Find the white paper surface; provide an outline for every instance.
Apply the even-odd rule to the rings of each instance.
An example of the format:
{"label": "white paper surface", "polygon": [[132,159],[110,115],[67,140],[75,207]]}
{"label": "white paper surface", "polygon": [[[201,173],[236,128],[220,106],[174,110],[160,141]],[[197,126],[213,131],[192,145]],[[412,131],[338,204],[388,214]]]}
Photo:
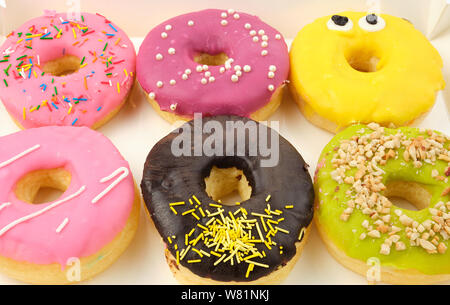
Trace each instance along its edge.
{"label": "white paper surface", "polygon": [[[172,130],[173,126],[159,117],[145,99],[144,93],[140,91],[139,86],[135,86],[128,102],[114,119],[99,130],[115,144],[129,163],[136,182],[140,184],[145,158],[154,144]],[[122,256],[107,270],[85,284],[176,284],[164,258],[164,247],[156,230],[142,209],[140,225],[135,239]],[[302,26],[320,16],[349,9],[364,10],[366,1],[322,1],[314,4],[304,1],[283,1],[271,5],[267,2],[259,1],[227,1],[226,8],[232,7],[257,14],[261,13],[264,20],[279,28],[286,37],[293,37]],[[301,257],[284,284],[367,284],[365,278],[344,268],[331,257],[314,228]],[[270,119],[280,122],[280,133],[295,146],[310,166],[310,174],[314,173],[318,157],[321,151],[333,135],[309,123],[301,114],[287,93],[281,107]],[[120,8],[113,5],[105,5],[105,0],[97,0],[93,12],[100,12],[124,28],[130,26],[130,31],[145,35],[152,26],[180,13],[212,6],[204,5],[205,1],[199,1],[195,4],[181,5],[179,1],[153,2],[151,10],[140,10],[138,4],[130,4]],[[447,85],[446,89],[438,94],[436,102],[430,113],[418,126],[439,130],[450,135],[450,31],[446,32],[432,40],[433,45],[438,49],[444,61],[444,75]],[[417,7],[405,6],[405,1],[392,1],[387,8],[387,1],[381,1],[382,8],[395,15],[405,16],[425,32],[427,17],[423,12],[425,1],[407,1],[417,3]],[[19,11],[11,9],[8,18],[23,20],[15,22],[16,27],[29,17],[39,15],[43,4],[38,5],[33,1],[24,1],[30,3],[30,7],[21,7]],[[18,131],[1,103],[0,105],[0,136]],[[123,15],[130,15],[143,22],[137,31],[132,25],[124,26]],[[0,274],[0,284],[14,284],[19,283]],[[51,3],[59,3],[47,8],[64,9],[64,1],[47,1]],[[137,37],[133,39],[137,51],[143,37]],[[92,1],[87,5],[83,0],[82,8],[93,6]],[[11,30],[11,24],[6,24],[7,33]],[[13,1],[7,0],[7,6]],[[139,4],[143,1],[131,1]],[[285,12],[280,12],[279,5]],[[142,15],[149,14],[151,18]]]}

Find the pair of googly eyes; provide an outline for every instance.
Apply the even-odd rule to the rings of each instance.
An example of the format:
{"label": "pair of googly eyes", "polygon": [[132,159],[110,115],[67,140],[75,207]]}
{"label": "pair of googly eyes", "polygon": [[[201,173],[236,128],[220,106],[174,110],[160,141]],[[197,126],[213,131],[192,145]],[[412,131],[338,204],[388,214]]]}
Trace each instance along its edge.
{"label": "pair of googly eyes", "polygon": [[[369,32],[374,32],[382,30],[386,25],[385,21],[381,16],[373,14],[369,14],[359,19],[358,24],[360,28]],[[327,27],[331,30],[343,31],[345,32],[350,30],[353,28],[353,24],[352,20],[347,17],[338,15],[334,15],[327,21]]]}

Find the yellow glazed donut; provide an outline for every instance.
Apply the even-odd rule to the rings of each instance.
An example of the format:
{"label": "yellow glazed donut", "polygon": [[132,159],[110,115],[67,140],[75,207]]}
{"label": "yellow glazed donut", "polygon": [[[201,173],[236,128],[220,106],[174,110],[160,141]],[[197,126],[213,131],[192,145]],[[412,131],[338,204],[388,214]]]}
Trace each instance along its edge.
{"label": "yellow glazed donut", "polygon": [[334,133],[353,123],[365,123],[376,122],[384,126],[401,126],[408,125],[431,108],[434,103],[436,92],[444,88],[444,82],[441,70],[443,63],[437,51],[413,25],[404,19],[383,14],[378,15],[355,12],[344,12],[337,15],[323,17],[304,27],[293,41],[290,53],[291,68],[290,73],[290,89],[302,112],[309,121]]}
{"label": "yellow glazed donut", "polygon": [[[395,129],[385,128],[375,123],[367,125],[353,125],[336,135],[324,149],[319,160],[315,176],[315,221],[319,232],[329,251],[341,264],[354,271],[367,276],[368,280],[399,284],[423,284],[450,280],[450,197],[450,150],[450,138],[436,131],[407,127]],[[413,204],[418,210],[404,209],[391,201],[396,197],[404,198]]]}

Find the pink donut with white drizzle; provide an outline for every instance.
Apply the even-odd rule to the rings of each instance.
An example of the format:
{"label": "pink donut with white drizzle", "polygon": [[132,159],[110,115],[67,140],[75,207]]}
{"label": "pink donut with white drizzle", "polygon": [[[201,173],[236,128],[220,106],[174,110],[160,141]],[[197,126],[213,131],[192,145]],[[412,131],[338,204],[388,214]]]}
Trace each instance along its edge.
{"label": "pink donut with white drizzle", "polygon": [[[81,266],[81,280],[89,278],[105,269],[122,253],[133,237],[138,224],[140,199],[135,190],[135,184],[128,164],[110,141],[103,135],[86,127],[56,126],[49,126],[25,130],[0,138],[0,270],[13,278],[32,283],[67,283],[65,267],[71,266],[71,260],[78,259]],[[58,199],[47,203],[33,204],[33,198],[40,187],[50,187],[59,188],[62,183],[67,188]]]}
{"label": "pink donut with white drizzle", "polygon": [[115,115],[126,100],[134,81],[136,56],[134,46],[125,33],[117,26],[100,14],[81,13],[78,17],[46,10],[45,15],[28,21],[8,35],[6,40],[0,48],[0,98],[11,116],[21,128],[31,128],[52,125],[71,126],[87,126],[93,128],[98,128]]}
{"label": "pink donut with white drizzle", "polygon": [[[281,100],[281,88],[288,77],[289,65],[288,48],[281,34],[276,30],[262,21],[258,17],[232,10],[209,9],[177,16],[162,23],[150,31],[140,47],[137,58],[137,80],[148,95],[150,102],[159,113],[168,120],[179,119],[191,119],[194,113],[209,115],[231,114],[261,120],[266,118],[275,111]],[[220,55],[226,55],[219,65],[207,65],[196,59]]]}

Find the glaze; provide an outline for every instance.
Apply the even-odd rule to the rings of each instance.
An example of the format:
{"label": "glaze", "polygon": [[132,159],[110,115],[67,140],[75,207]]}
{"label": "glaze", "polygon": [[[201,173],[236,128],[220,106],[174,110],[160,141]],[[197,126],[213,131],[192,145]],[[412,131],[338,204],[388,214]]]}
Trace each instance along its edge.
{"label": "glaze", "polygon": [[[196,112],[210,115],[229,114],[248,116],[269,102],[275,89],[282,85],[287,77],[289,66],[287,47],[279,32],[263,22],[257,17],[232,11],[210,9],[174,17],[162,23],[150,31],[141,45],[137,58],[137,79],[150,98],[157,102],[161,110],[190,117]],[[228,57],[225,63],[217,66],[200,64],[194,61],[194,57],[200,53],[215,55],[224,52]],[[268,73],[271,66],[276,67],[269,78]]]}
{"label": "glaze", "polygon": [[441,70],[443,65],[442,60],[437,51],[413,25],[403,19],[385,14],[377,15],[377,23],[372,25],[367,22],[367,13],[343,12],[338,15],[349,19],[344,26],[336,25],[332,20],[333,16],[321,17],[301,29],[293,42],[290,53],[291,66],[290,75],[290,86],[306,117],[311,120],[317,115],[334,126],[334,132],[353,123],[365,123],[376,122],[388,127],[392,123],[396,126],[408,125],[416,118],[428,111],[434,103],[437,92],[445,87]]}
{"label": "glaze", "polygon": [[[71,125],[92,127],[121,105],[133,84],[135,69],[135,51],[132,43],[123,31],[99,14],[81,13],[81,20],[68,20],[65,13],[48,13],[43,16],[29,20],[10,34],[0,48],[0,72],[2,81],[0,93],[0,98],[11,115],[22,127],[29,128],[50,125]],[[54,76],[48,73],[43,73],[43,66],[48,62],[67,55],[76,56],[80,61],[78,71],[64,76]]]}
{"label": "glaze", "polygon": [[[0,255],[19,261],[24,261],[37,264],[47,264],[58,263],[64,267],[69,257],[85,257],[95,253],[114,238],[124,227],[130,214],[134,199],[134,183],[127,163],[108,139],[102,135],[85,127],[58,127],[54,126],[29,129],[0,138],[0,161],[8,159],[8,163],[0,168],[0,202],[5,202],[0,205]],[[61,168],[71,173],[71,183],[60,199],[50,203],[33,204],[22,201],[17,198],[14,191],[17,181],[30,172],[37,170]],[[117,173],[122,174],[105,190],[103,183],[116,177]],[[91,203],[95,200],[96,204]]]}

